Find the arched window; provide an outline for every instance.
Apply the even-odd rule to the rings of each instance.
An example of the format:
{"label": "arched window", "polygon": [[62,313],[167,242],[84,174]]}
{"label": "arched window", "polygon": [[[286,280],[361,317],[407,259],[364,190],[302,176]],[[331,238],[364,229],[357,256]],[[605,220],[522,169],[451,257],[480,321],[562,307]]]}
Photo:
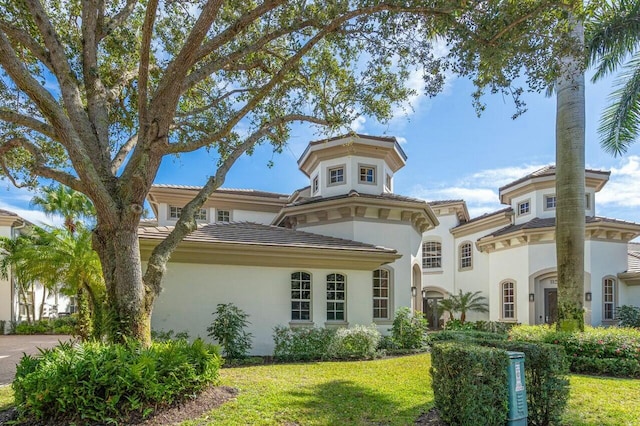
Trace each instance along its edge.
{"label": "arched window", "polygon": [[615,308],[617,296],[617,282],[615,278],[608,277],[603,280],[603,320],[608,321],[615,320]]}
{"label": "arched window", "polygon": [[473,265],[472,260],[472,244],[469,242],[465,242],[460,245],[459,250],[459,267],[462,271],[462,269],[471,269]]}
{"label": "arched window", "polygon": [[442,267],[442,252],[441,243],[436,241],[427,241],[423,243],[422,249],[423,257],[423,268],[427,269],[440,268]]}
{"label": "arched window", "polygon": [[502,319],[507,320],[516,320],[516,304],[515,283],[511,281],[505,281],[501,283],[501,287],[502,309],[501,313]]}
{"label": "arched window", "polygon": [[291,317],[292,321],[311,321],[311,274],[304,272],[295,272],[291,274]]}
{"label": "arched window", "polygon": [[391,272],[387,269],[378,269],[373,272],[373,320],[385,320],[390,319],[391,305],[390,301],[391,289]]}
{"label": "arched window", "polygon": [[326,281],[327,305],[327,321],[346,321],[346,278],[343,274],[333,273],[328,275]]}

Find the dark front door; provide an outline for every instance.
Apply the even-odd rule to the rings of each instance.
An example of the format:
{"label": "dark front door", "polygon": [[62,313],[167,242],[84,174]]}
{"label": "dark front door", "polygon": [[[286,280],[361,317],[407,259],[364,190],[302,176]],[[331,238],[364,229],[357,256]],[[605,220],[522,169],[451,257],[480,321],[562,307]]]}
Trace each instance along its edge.
{"label": "dark front door", "polygon": [[441,297],[428,297],[423,299],[423,310],[425,315],[428,322],[428,326],[430,330],[437,330],[441,328],[440,317],[438,310],[438,301],[444,299]]}
{"label": "dark front door", "polygon": [[557,298],[557,289],[544,289],[545,303],[545,323],[552,324],[556,322],[558,317]]}

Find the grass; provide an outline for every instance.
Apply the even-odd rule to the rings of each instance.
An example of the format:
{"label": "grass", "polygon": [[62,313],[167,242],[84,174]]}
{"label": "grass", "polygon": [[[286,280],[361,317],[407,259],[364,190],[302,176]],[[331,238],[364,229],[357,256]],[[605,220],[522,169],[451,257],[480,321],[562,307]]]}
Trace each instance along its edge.
{"label": "grass", "polygon": [[570,380],[570,396],[568,405],[564,418],[564,424],[577,426],[586,425],[605,425],[609,426],[636,425],[640,424],[640,380],[571,375]]}
{"label": "grass", "polygon": [[221,370],[222,385],[237,387],[241,391],[236,400],[227,403],[197,420],[185,422],[182,426],[206,424],[243,425],[280,425],[284,424],[319,425],[370,425],[374,424],[397,425],[412,424],[419,415],[433,406],[433,396],[429,374],[430,358],[427,354],[362,362],[333,362],[260,366],[246,368],[226,369]]}
{"label": "grass", "polygon": [[0,386],[0,412],[9,408],[13,405],[13,393],[12,389],[10,385]]}
{"label": "grass", "polygon": [[[411,425],[419,415],[433,406],[433,396],[429,374],[430,356],[423,354],[382,360],[359,362],[334,362],[299,364],[282,364],[226,369],[221,370],[221,384],[238,388],[240,392],[236,399],[226,403],[200,418],[184,422],[182,426],[191,426],[207,424],[244,425],[331,425],[338,424],[361,425]],[[640,424],[640,380],[572,375],[570,397],[563,424],[572,426],[593,425],[619,426]],[[12,405],[13,395],[10,386],[2,386],[0,390],[0,411]]]}

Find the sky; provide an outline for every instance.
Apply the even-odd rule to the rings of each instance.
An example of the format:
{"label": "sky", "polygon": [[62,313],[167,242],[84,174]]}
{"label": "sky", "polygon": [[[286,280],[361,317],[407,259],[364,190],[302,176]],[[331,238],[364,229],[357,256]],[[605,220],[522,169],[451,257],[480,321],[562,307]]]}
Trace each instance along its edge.
{"label": "sky", "polygon": [[[515,111],[512,101],[499,95],[485,96],[486,109],[479,118],[472,105],[473,85],[467,80],[450,76],[443,92],[436,97],[414,96],[410,101],[411,108],[397,111],[393,119],[384,125],[363,116],[351,125],[356,132],[373,135],[396,136],[408,157],[406,166],[395,174],[395,193],[427,200],[464,199],[472,217],[503,208],[498,199],[498,188],[546,165],[553,164],[555,156],[555,98],[534,93],[525,95],[528,111],[515,120],[511,118]],[[636,143],[624,156],[615,158],[601,149],[597,132],[598,122],[612,88],[612,78],[595,85],[586,79],[586,163],[588,168],[611,171],[610,181],[596,197],[596,215],[640,223],[640,143]],[[224,188],[247,188],[288,194],[309,184],[308,179],[297,169],[297,160],[309,142],[322,138],[311,127],[297,126],[292,130],[290,141],[282,154],[273,154],[269,146],[259,147],[252,156],[242,156],[228,173]],[[215,158],[203,151],[164,160],[155,183],[202,185],[215,169]],[[59,219],[48,218],[28,205],[33,193],[13,188],[8,181],[0,181],[0,209],[12,211],[33,222],[59,224]],[[409,84],[419,90],[420,78],[413,78]],[[267,167],[271,160],[274,167]]]}

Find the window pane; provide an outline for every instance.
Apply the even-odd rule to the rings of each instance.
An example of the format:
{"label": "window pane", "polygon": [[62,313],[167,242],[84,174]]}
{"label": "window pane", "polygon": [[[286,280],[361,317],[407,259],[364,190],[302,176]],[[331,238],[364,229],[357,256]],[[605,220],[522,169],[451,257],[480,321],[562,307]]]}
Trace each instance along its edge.
{"label": "window pane", "polygon": [[441,243],[437,242],[430,241],[423,243],[423,267],[428,269],[431,268],[441,268]]}
{"label": "window pane", "polygon": [[292,303],[291,320],[310,320],[311,296],[311,290],[310,274],[302,272],[295,272],[291,274],[291,295]]}

